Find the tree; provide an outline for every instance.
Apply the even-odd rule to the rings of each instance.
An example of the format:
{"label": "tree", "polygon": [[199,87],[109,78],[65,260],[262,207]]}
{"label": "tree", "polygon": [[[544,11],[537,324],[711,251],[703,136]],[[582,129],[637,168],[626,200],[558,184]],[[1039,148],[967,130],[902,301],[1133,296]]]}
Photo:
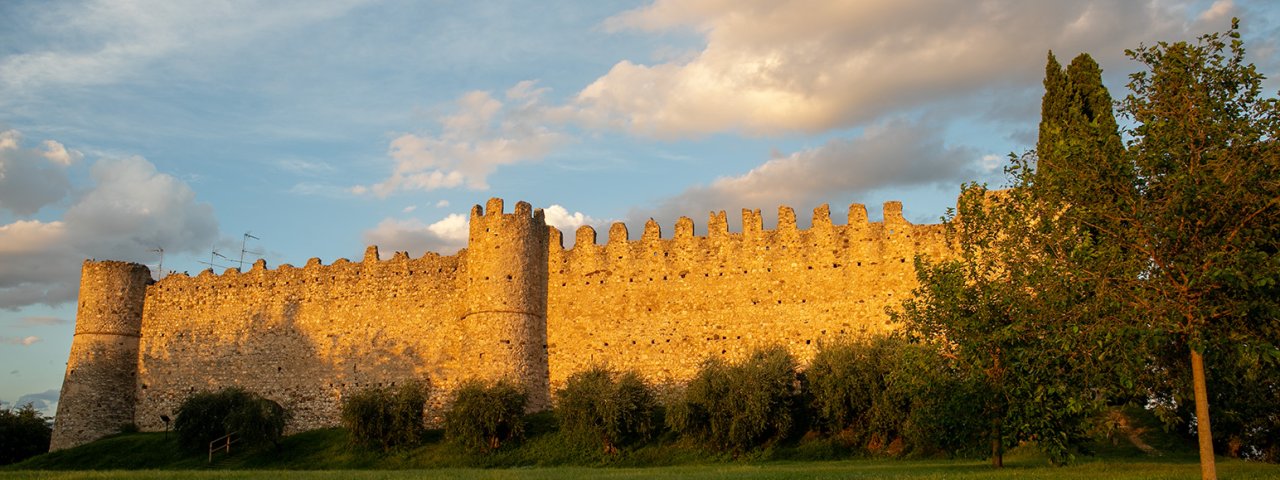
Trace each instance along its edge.
{"label": "tree", "polygon": [[1108,91],[1101,84],[1099,67],[1088,55],[1079,55],[1064,71],[1050,52],[1047,64],[1038,153],[1012,157],[1006,172],[1011,189],[993,192],[980,185],[965,185],[954,213],[944,221],[957,255],[949,259],[917,259],[918,288],[913,299],[904,302],[900,317],[912,338],[935,343],[978,387],[971,390],[983,398],[978,415],[989,422],[993,466],[1002,466],[1003,447],[1025,440],[1035,441],[1055,465],[1069,462],[1085,438],[1086,420],[1112,400],[1128,397],[1135,389],[1148,337],[1119,301],[1137,287],[1116,279],[1137,278],[1136,263],[1125,247],[1105,240],[1130,224],[1114,216],[1112,210],[1132,203],[1133,172],[1125,162]]}
{"label": "tree", "polygon": [[668,408],[666,420],[674,432],[699,439],[715,447],[736,452],[742,452],[785,437],[793,426],[801,392],[796,361],[786,349],[779,345],[754,351],[741,362],[730,364],[715,358],[707,360],[687,386],[684,396]]}
{"label": "tree", "polygon": [[1149,266],[1138,280],[1143,295],[1134,297],[1136,305],[1149,313],[1152,327],[1171,335],[1171,341],[1181,342],[1189,352],[1203,478],[1216,478],[1204,352],[1229,345],[1253,351],[1261,370],[1274,372],[1280,364],[1280,314],[1280,157],[1277,142],[1280,127],[1278,100],[1261,96],[1263,76],[1247,61],[1235,18],[1230,31],[1202,36],[1195,42],[1160,43],[1127,51],[1127,55],[1145,65],[1147,70],[1130,75],[1130,93],[1121,104],[1121,111],[1133,121],[1128,150],[1139,184],[1137,201],[1131,209],[1118,211],[1134,226],[1116,238],[1140,253]]}
{"label": "tree", "polygon": [[557,392],[558,402],[556,412],[561,430],[572,437],[602,446],[605,454],[616,454],[620,447],[633,442],[646,440],[656,429],[655,415],[656,401],[650,389],[635,370],[619,374],[604,367],[594,367],[587,370],[575,373],[569,377],[564,388]]}
{"label": "tree", "polygon": [[445,413],[445,428],[447,437],[466,448],[477,452],[490,452],[498,449],[505,443],[521,437],[525,429],[524,413],[527,403],[527,395],[517,386],[505,380],[490,384],[477,380],[470,380],[458,388],[454,402]]}
{"label": "tree", "polygon": [[34,408],[32,404],[28,404],[16,409],[0,407],[0,465],[5,465],[23,460],[27,458],[47,452],[49,448],[52,431],[49,420]]}
{"label": "tree", "polygon": [[428,384],[410,381],[402,384],[398,387],[372,387],[355,393],[343,399],[341,414],[343,422],[351,433],[352,442],[367,446],[377,446],[386,451],[398,446],[411,446],[421,442],[426,432],[424,416],[424,409],[430,389]]}
{"label": "tree", "polygon": [[805,372],[812,411],[819,427],[830,433],[838,434],[846,440],[871,446],[873,451],[903,437],[915,393],[901,388],[895,384],[895,374],[904,369],[904,359],[914,346],[897,337],[875,336],[853,340],[845,340],[822,345]]}
{"label": "tree", "polygon": [[208,443],[224,435],[236,434],[247,444],[257,444],[268,442],[277,445],[290,418],[290,413],[278,403],[238,387],[230,387],[214,392],[199,392],[186,399],[178,408],[173,426],[180,444],[187,449],[199,451],[208,447]]}

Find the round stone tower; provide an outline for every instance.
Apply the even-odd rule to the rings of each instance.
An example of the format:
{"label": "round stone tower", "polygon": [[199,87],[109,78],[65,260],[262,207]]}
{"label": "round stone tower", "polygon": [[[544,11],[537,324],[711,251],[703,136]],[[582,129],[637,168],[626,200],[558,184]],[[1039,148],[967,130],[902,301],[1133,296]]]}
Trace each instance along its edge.
{"label": "round stone tower", "polygon": [[466,314],[463,319],[463,328],[466,333],[463,363],[468,364],[473,375],[486,380],[507,379],[523,386],[528,394],[530,411],[542,410],[550,407],[546,322],[548,266],[548,231],[542,209],[532,210],[530,204],[518,201],[513,214],[503,214],[503,200],[494,198],[489,200],[485,208],[475,205],[471,212],[469,242],[466,254],[467,274]]}
{"label": "round stone tower", "polygon": [[74,337],[58,404],[50,449],[56,450],[77,446],[117,432],[124,425],[134,422],[140,331],[146,289],[151,280],[151,273],[145,265],[115,261],[85,261],[83,265]]}

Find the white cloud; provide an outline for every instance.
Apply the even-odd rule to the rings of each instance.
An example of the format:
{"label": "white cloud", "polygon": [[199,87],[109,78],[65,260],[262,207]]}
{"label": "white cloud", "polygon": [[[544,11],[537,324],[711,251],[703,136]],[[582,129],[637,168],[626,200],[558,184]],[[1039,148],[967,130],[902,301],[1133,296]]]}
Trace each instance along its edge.
{"label": "white cloud", "polygon": [[432,251],[444,254],[452,254],[465,247],[469,234],[469,220],[467,216],[455,213],[429,225],[417,219],[400,220],[389,218],[384,219],[375,227],[363,233],[363,239],[366,244],[379,246],[379,250],[387,255],[397,251],[405,251],[416,257],[427,251]]}
{"label": "white cloud", "polygon": [[61,143],[51,140],[45,140],[42,145],[45,147],[45,151],[41,153],[43,157],[56,164],[66,167],[81,160],[84,156],[81,152],[73,150],[67,150]]}
{"label": "white cloud", "polygon": [[579,227],[583,225],[589,225],[601,223],[599,221],[580,212],[569,213],[567,209],[560,205],[556,204],[545,208],[544,211],[545,220],[548,225],[555,227],[563,232],[571,235]]}
{"label": "white cloud", "polygon": [[834,139],[821,146],[775,157],[741,175],[722,177],[707,185],[695,186],[660,202],[656,209],[639,209],[629,213],[628,217],[635,220],[654,217],[664,224],[671,224],[680,216],[704,212],[745,208],[773,209],[780,205],[803,206],[817,205],[838,197],[862,196],[871,191],[886,188],[958,183],[982,178],[982,155],[970,148],[944,144],[942,126],[931,120],[911,121],[896,119],[868,127],[860,137],[849,139]]}
{"label": "white cloud", "polygon": [[417,209],[417,205],[410,205],[408,206],[407,206],[402,209],[402,213],[411,213]]}
{"label": "white cloud", "polygon": [[[589,126],[613,126],[636,134],[666,138],[696,136],[725,131],[771,134],[798,131],[814,132],[855,125],[927,102],[1013,85],[1031,85],[1040,79],[1045,51],[1051,48],[1068,58],[1081,51],[1093,53],[1104,66],[1119,63],[1122,53],[1115,45],[1134,45],[1154,38],[1175,39],[1198,27],[1187,23],[1189,5],[1151,1],[1103,0],[1080,2],[1001,0],[982,2],[906,0],[890,2],[725,0],[662,0],[608,19],[605,27],[653,32],[688,29],[704,35],[707,44],[695,57],[644,66],[625,59],[578,93],[575,104],[582,121]],[[1220,1],[1205,12],[1205,20],[1215,19],[1232,5]]]}
{"label": "white cloud", "polygon": [[[172,253],[193,253],[208,247],[217,237],[218,225],[211,206],[197,201],[194,193],[187,184],[169,175],[158,172],[151,163],[140,157],[99,160],[90,167],[90,178],[93,183],[76,196],[69,195],[69,189],[60,189],[61,195],[51,201],[68,200],[71,205],[58,220],[16,220],[0,227],[0,309],[14,309],[38,303],[53,305],[74,300],[78,286],[81,260],[88,258],[145,261],[152,260],[150,250],[159,246]],[[28,151],[24,161],[49,161]],[[7,203],[11,190],[0,187],[0,198]],[[9,148],[0,150],[0,155],[9,155],[20,149]]]}
{"label": "white cloud", "polygon": [[25,337],[0,337],[0,343],[15,345],[29,346],[43,340],[39,337],[35,336],[29,336]]}
{"label": "white cloud", "polygon": [[442,199],[435,203],[435,207],[438,208],[442,208],[447,207],[451,204],[448,200]]}
{"label": "white cloud", "polygon": [[488,188],[487,177],[500,166],[538,160],[566,140],[564,135],[555,129],[561,114],[541,101],[546,89],[535,88],[534,81],[522,81],[506,91],[503,101],[494,98],[489,91],[471,91],[457,100],[455,113],[438,119],[441,128],[437,134],[403,134],[390,143],[389,154],[394,161],[393,171],[387,179],[372,185],[358,185],[351,188],[351,192],[385,197],[397,191],[431,190],[464,186],[479,190]]}
{"label": "white cloud", "polygon": [[21,148],[21,134],[14,130],[0,131],[0,209],[8,210],[17,215],[29,215],[35,213],[45,206],[62,199],[70,192],[70,184],[64,168],[80,156],[79,152],[68,152],[59,142],[45,141],[46,150],[28,149]]}

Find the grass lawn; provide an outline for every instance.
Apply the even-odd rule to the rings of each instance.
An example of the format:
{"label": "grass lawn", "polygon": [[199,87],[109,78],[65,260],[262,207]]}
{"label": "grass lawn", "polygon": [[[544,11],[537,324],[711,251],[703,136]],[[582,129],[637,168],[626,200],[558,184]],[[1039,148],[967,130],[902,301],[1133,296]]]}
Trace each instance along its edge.
{"label": "grass lawn", "polygon": [[[233,452],[209,465],[206,452],[187,452],[178,447],[175,436],[158,433],[121,434],[83,446],[42,455],[0,469],[0,480],[15,478],[50,479],[287,478],[340,479],[459,478],[467,479],[650,478],[654,477],[704,479],[840,478],[935,479],[1023,478],[1036,479],[1187,479],[1200,478],[1195,448],[1184,439],[1165,434],[1145,435],[1147,447],[1160,453],[1152,456],[1126,441],[1095,441],[1091,447],[1097,455],[1080,457],[1072,466],[1054,468],[1033,446],[1019,447],[1005,455],[1006,468],[993,470],[986,461],[969,459],[894,459],[861,455],[830,440],[806,439],[772,447],[735,457],[701,448],[667,435],[616,455],[605,455],[598,450],[570,443],[546,425],[533,425],[526,441],[487,455],[468,453],[441,438],[437,430],[422,446],[385,453],[352,446],[346,430],[336,428],[304,432],[284,438],[278,449],[270,446]],[[1219,459],[1219,477],[1226,479],[1280,479],[1280,465]]]}
{"label": "grass lawn", "polygon": [[[470,468],[450,468],[423,470],[119,470],[93,471],[20,471],[0,472],[2,479],[138,479],[235,478],[385,479],[432,478],[488,479],[545,479],[596,478],[619,479],[663,477],[668,478],[711,479],[729,478],[758,479],[791,478],[818,479],[824,478],[933,479],[1025,478],[1030,479],[1198,479],[1198,465],[1193,461],[1141,461],[1133,460],[1084,462],[1069,467],[1053,468],[1038,462],[1015,462],[1000,471],[993,470],[983,461],[847,460],[843,461],[706,464],[640,468],[578,467],[537,467],[488,469]],[[1218,474],[1225,479],[1280,479],[1280,466],[1238,461],[1221,461]]]}

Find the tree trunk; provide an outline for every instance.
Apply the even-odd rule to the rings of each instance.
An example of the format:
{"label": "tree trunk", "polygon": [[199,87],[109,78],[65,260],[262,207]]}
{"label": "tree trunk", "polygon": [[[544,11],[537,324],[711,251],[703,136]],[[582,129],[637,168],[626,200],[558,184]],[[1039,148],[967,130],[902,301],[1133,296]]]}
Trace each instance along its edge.
{"label": "tree trunk", "polygon": [[992,440],[991,439],[992,455],[992,466],[995,468],[1003,468],[1003,454],[1002,441],[1001,422],[1000,420],[996,420],[993,425]]}
{"label": "tree trunk", "polygon": [[1211,430],[1206,379],[1202,353],[1198,352],[1192,347],[1191,354],[1194,392],[1196,411],[1197,430],[1202,480],[1217,480]]}

